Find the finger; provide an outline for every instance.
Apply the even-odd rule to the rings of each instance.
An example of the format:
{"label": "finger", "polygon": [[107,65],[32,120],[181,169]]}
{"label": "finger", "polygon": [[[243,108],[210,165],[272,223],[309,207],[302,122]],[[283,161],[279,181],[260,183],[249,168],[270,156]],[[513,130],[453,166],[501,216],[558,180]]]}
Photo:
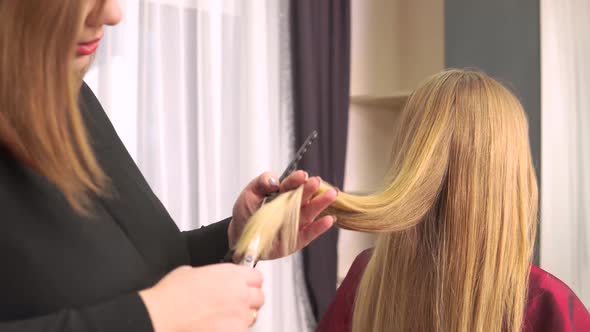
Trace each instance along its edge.
{"label": "finger", "polygon": [[311,242],[330,229],[334,225],[336,218],[333,216],[325,216],[321,218],[310,224],[299,232],[297,250],[301,249],[307,246]]}
{"label": "finger", "polygon": [[312,177],[305,183],[302,198],[302,205],[306,205],[317,191],[318,191],[319,187],[320,187],[321,181],[320,177]]}
{"label": "finger", "polygon": [[249,185],[252,189],[255,194],[261,196],[265,196],[271,193],[277,192],[280,188],[278,181],[278,179],[274,173],[270,172],[265,172],[253,180]]}
{"label": "finger", "polygon": [[257,320],[258,315],[258,311],[254,310],[253,312],[252,310],[252,319],[253,319],[250,325],[248,326],[250,327],[254,326]]}
{"label": "finger", "polygon": [[328,207],[336,200],[337,196],[337,191],[334,189],[330,189],[325,192],[312,199],[310,202],[301,208],[301,221],[302,219],[301,227],[305,227],[309,223],[313,221],[318,215]]}
{"label": "finger", "polygon": [[[242,331],[246,332],[253,326],[254,326],[257,320],[258,316],[258,311],[256,310],[249,309],[247,310],[242,310],[240,315],[241,321],[244,325],[244,330],[236,330],[238,331]],[[230,331],[230,330],[226,328],[227,329],[223,329],[223,331]]]}
{"label": "finger", "polygon": [[296,189],[300,186],[306,183],[309,177],[308,173],[304,171],[300,170],[298,170],[289,175],[288,177],[281,182],[280,187],[280,192],[284,192]]}
{"label": "finger", "polygon": [[248,301],[249,299],[249,308],[258,311],[264,305],[265,301],[265,296],[262,290],[259,288],[250,287],[248,290],[249,294]]}
{"label": "finger", "polygon": [[244,274],[244,279],[246,280],[246,284],[250,287],[252,287],[261,288],[263,283],[263,274],[259,271],[258,270],[247,267],[240,266],[240,268]]}
{"label": "finger", "polygon": [[[239,312],[236,313],[239,314],[235,317],[239,319],[239,329],[235,329],[235,331],[246,332],[250,330],[248,329],[253,325],[253,321],[256,316],[257,319],[257,313],[256,315],[254,314],[252,309],[240,308]],[[229,325],[225,325],[228,326],[224,328],[223,331],[234,331]]]}

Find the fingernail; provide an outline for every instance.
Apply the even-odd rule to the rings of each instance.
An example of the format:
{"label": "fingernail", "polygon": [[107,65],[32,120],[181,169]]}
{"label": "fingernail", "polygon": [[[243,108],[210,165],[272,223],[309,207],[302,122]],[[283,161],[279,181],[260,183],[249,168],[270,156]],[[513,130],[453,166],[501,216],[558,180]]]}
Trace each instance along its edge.
{"label": "fingernail", "polygon": [[278,180],[273,177],[271,177],[268,182],[270,182],[268,183],[272,186],[278,186]]}
{"label": "fingernail", "polygon": [[336,216],[332,216],[333,220],[334,225],[337,221],[337,217]]}
{"label": "fingernail", "polygon": [[305,177],[305,181],[307,181],[309,178],[309,174],[306,172],[304,172]]}

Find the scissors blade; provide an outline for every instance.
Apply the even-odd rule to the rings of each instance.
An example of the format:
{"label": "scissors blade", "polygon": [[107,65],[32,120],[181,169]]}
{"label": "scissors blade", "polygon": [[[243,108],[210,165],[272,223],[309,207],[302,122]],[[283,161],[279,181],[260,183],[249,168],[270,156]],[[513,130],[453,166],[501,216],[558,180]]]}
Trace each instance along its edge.
{"label": "scissors blade", "polygon": [[[283,182],[287,177],[297,169],[298,164],[302,159],[305,154],[313,143],[317,138],[319,133],[315,129],[306,139],[297,151],[294,157],[288,165],[284,172],[282,174],[279,179],[279,183]],[[262,206],[267,203],[271,201],[278,196],[277,192],[271,194],[266,196],[261,205]]]}

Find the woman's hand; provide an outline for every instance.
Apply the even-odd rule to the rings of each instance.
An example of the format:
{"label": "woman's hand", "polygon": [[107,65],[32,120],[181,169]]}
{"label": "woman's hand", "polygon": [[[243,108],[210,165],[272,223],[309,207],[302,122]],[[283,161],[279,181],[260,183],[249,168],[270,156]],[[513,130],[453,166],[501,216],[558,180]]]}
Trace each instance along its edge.
{"label": "woman's hand", "polygon": [[200,331],[223,332],[246,331],[255,322],[257,313],[264,303],[264,295],[261,289],[262,283],[262,274],[257,270],[232,264],[218,264],[197,268],[183,266],[172,271],[153,287],[139,293],[147,308],[155,332],[187,332]]}
{"label": "woman's hand", "polygon": [[[265,196],[278,191],[283,192],[293,190],[304,184],[304,190],[301,211],[301,220],[299,233],[297,250],[301,249],[326,231],[331,228],[335,220],[333,216],[325,216],[317,220],[315,220],[319,214],[335,201],[337,194],[335,190],[331,189],[316,197],[312,197],[318,191],[321,181],[319,177],[308,178],[308,174],[303,171],[296,171],[279,184],[275,175],[269,172],[263,174],[251,181],[241,193],[236,202],[233,209],[233,217],[228,230],[229,243],[231,249],[235,245],[243,231],[250,217],[260,206]],[[277,250],[271,253],[269,259],[281,258],[281,255],[277,245]]]}

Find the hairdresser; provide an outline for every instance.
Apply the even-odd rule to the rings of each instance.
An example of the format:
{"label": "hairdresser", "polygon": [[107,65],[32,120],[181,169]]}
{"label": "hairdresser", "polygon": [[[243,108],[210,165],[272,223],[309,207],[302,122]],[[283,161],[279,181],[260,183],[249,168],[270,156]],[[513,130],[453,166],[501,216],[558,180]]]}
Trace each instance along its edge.
{"label": "hairdresser", "polygon": [[107,25],[116,25],[122,19],[117,0],[1,0],[0,7],[0,222],[2,229],[0,233],[0,332],[57,331],[127,332],[210,331],[245,331],[255,322],[257,313],[263,304],[262,275],[255,270],[228,263],[219,263],[239,237],[250,216],[257,208],[266,194],[304,186],[303,226],[297,235],[300,249],[332,226],[333,218],[328,216],[315,220],[321,211],[335,200],[334,190],[314,196],[319,186],[319,178],[309,178],[304,171],[295,172],[280,184],[272,173],[265,173],[251,181],[236,200],[231,218],[197,230],[180,232],[143,177],[119,139],[96,97],[82,80]]}

